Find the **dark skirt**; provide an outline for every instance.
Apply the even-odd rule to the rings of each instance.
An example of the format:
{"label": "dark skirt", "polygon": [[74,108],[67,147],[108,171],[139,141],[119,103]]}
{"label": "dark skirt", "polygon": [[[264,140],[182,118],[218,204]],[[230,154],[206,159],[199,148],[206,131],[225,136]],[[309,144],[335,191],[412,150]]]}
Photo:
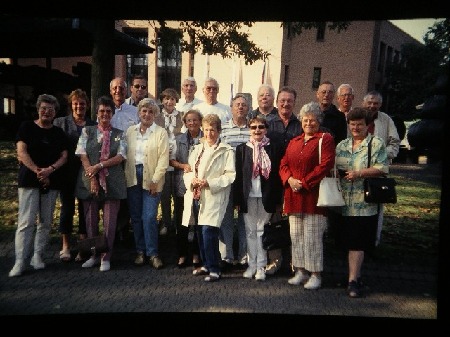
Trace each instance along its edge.
{"label": "dark skirt", "polygon": [[378,214],[371,216],[343,216],[337,217],[336,230],[336,242],[338,247],[347,251],[351,250],[354,251],[372,251],[375,247],[378,219]]}

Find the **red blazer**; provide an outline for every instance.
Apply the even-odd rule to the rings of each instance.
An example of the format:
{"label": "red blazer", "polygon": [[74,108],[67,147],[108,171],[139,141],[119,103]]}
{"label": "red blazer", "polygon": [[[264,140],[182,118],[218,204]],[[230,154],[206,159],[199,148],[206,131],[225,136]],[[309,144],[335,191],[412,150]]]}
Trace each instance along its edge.
{"label": "red blazer", "polygon": [[[280,175],[284,188],[284,213],[292,213],[327,214],[326,208],[316,206],[318,198],[320,180],[329,174],[334,165],[335,157],[335,143],[331,133],[323,133],[321,164],[319,161],[319,153],[318,148],[319,142],[322,132],[318,132],[305,143],[304,141],[305,135],[304,133],[292,139],[289,143],[280,165]],[[302,189],[298,192],[293,191],[287,181],[291,176],[296,179],[300,179],[302,184]]]}

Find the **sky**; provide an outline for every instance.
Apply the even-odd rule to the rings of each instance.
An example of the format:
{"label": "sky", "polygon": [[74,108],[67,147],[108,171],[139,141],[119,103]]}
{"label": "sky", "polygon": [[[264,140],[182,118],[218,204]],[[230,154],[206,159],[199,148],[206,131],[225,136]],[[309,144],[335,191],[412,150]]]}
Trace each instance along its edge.
{"label": "sky", "polygon": [[427,32],[429,27],[430,27],[437,21],[442,19],[410,19],[408,20],[390,20],[393,24],[399,27],[404,31],[419,41],[423,43],[423,35]]}

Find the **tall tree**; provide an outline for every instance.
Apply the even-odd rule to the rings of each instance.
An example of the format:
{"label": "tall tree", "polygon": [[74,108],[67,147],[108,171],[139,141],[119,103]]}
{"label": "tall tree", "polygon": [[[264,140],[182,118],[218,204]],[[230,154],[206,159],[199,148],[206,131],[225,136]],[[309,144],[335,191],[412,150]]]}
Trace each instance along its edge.
{"label": "tall tree", "polygon": [[441,59],[440,65],[449,67],[450,57],[450,19],[446,19],[441,21],[436,22],[423,37],[426,46],[431,49],[438,53]]}
{"label": "tall tree", "polygon": [[[254,21],[179,21],[179,29],[190,37],[186,40],[182,39],[182,35],[177,35],[169,32],[166,21],[149,21],[149,23],[154,29],[158,31],[159,38],[164,40],[174,38],[181,39],[181,49],[185,52],[195,53],[200,51],[203,54],[216,55],[220,55],[224,58],[231,58],[235,55],[243,57],[245,64],[252,64],[259,60],[263,60],[269,56],[269,52],[257,46],[251,39],[250,35],[246,32],[246,28],[252,27],[255,23]],[[350,25],[349,21],[337,22],[282,22],[281,27],[288,27],[293,35],[301,34],[303,30],[307,30],[315,28],[325,28],[338,31],[345,30]],[[157,41],[150,41],[154,43]]]}

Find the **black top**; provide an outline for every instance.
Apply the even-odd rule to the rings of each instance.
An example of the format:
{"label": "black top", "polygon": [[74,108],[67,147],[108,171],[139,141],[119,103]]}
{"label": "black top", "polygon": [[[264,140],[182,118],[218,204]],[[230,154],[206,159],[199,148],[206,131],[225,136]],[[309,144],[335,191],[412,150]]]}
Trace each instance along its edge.
{"label": "black top", "polygon": [[[61,128],[54,126],[48,129],[39,127],[34,121],[24,121],[20,126],[16,138],[16,142],[23,141],[27,146],[27,151],[33,161],[38,167],[45,168],[51,166],[61,157],[61,153],[65,150],[69,151],[69,140]],[[23,164],[19,163],[18,187],[38,188],[42,185],[39,181],[36,174]],[[50,175],[50,184],[49,188],[60,190],[64,183],[65,177],[64,170],[57,170]]]}
{"label": "black top", "polygon": [[335,144],[337,144],[341,141],[347,138],[347,123],[346,119],[345,114],[339,111],[333,103],[328,109],[323,111],[324,117],[323,122],[321,126],[329,130],[331,134],[332,134],[334,138]]}

